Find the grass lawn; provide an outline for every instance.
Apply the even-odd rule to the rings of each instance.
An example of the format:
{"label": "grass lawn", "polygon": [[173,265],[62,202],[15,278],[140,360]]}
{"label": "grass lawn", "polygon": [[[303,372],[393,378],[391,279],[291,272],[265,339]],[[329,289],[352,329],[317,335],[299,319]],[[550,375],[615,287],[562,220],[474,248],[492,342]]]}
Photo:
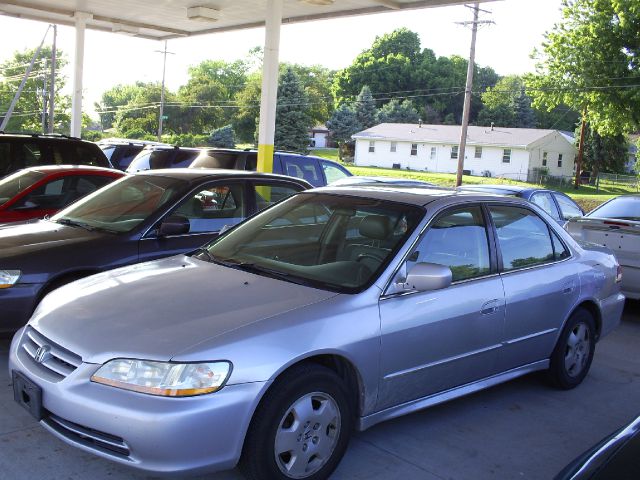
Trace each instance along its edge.
{"label": "grass lawn", "polygon": [[[542,187],[564,192],[575,200],[585,211],[589,211],[609,199],[622,194],[637,193],[635,188],[618,185],[601,185],[598,191],[594,186],[582,185],[576,191],[571,184],[560,187],[556,185],[539,185]],[[405,178],[425,181],[448,187],[455,186],[456,174],[428,172],[381,168],[375,167],[362,167],[340,162],[355,175],[374,176],[385,176]],[[526,186],[530,187],[536,185],[529,183],[506,179],[471,176],[463,176],[463,185],[482,184],[506,184]],[[311,151],[311,154],[339,162],[337,149],[317,149]]]}

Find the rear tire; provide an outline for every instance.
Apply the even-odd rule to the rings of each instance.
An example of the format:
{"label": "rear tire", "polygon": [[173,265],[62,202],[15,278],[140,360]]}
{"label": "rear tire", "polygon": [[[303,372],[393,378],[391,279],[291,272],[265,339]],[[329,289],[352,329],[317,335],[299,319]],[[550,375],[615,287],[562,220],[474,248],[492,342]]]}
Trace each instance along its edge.
{"label": "rear tire", "polygon": [[346,450],[354,422],[352,402],[342,379],[333,371],[323,366],[312,364],[302,364],[291,369],[274,382],[257,408],[246,436],[239,468],[246,478],[253,480],[288,480],[293,479],[320,480],[328,478],[340,462]]}
{"label": "rear tire", "polygon": [[557,387],[563,389],[572,389],[581,383],[588,373],[592,362],[595,349],[595,324],[592,314],[586,310],[579,307],[569,318],[559,338],[551,357],[548,375],[552,383]]}

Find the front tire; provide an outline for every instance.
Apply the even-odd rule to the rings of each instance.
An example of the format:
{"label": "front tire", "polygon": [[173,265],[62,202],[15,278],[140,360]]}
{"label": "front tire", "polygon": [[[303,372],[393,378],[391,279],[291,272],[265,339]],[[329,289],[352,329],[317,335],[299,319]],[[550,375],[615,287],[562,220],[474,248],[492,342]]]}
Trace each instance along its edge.
{"label": "front tire", "polygon": [[592,362],[595,349],[595,325],[593,317],[587,310],[580,308],[570,316],[559,338],[551,357],[550,367],[548,371],[551,382],[560,389],[572,389],[581,383],[588,373]]}
{"label": "front tire", "polygon": [[353,428],[353,404],[341,378],[333,371],[323,366],[312,364],[305,364],[295,367],[276,380],[261,402],[255,413],[247,434],[239,467],[243,474],[250,480],[285,480],[294,479],[319,480],[328,478],[337,466],[344,454]]}

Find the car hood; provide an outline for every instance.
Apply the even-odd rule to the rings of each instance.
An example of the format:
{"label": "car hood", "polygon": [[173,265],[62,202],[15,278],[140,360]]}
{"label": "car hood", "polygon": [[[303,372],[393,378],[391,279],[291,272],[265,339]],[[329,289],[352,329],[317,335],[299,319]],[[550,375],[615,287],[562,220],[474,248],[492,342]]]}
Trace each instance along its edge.
{"label": "car hood", "polygon": [[78,227],[67,226],[48,221],[38,221],[36,222],[23,222],[15,224],[9,224],[0,226],[0,256],[3,258],[14,257],[20,255],[27,255],[31,253],[40,252],[46,249],[54,248],[62,243],[79,242],[94,238],[97,234]]}
{"label": "car hood", "polygon": [[81,356],[84,362],[100,364],[114,358],[138,358],[162,361],[168,361],[176,354],[196,344],[250,324],[333,297],[336,293],[307,287],[214,264],[186,256],[177,256],[126,267],[95,275],[69,284],[53,292],[43,300],[29,323],[51,341]]}

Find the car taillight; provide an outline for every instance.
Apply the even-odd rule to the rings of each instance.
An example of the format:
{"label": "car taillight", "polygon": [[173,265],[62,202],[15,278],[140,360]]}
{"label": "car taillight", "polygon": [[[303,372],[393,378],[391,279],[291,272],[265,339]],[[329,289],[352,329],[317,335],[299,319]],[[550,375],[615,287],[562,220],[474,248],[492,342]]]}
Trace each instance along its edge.
{"label": "car taillight", "polygon": [[620,265],[617,266],[617,271],[615,281],[616,283],[620,283],[622,279],[622,266]]}

